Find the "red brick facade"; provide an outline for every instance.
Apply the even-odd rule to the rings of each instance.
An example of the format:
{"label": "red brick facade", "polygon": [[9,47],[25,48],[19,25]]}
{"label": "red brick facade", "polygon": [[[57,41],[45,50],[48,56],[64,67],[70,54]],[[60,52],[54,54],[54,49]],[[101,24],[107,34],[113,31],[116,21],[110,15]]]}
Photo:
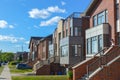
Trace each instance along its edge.
{"label": "red brick facade", "polygon": [[117,44],[118,44],[117,38],[118,40],[117,36],[116,25],[116,0],[109,0],[111,1],[107,0],[94,0],[94,1],[91,6],[88,10],[87,12],[87,16],[90,16],[90,27],[93,27],[93,16],[105,10],[108,10],[108,21],[110,26],[111,38],[112,39],[114,39],[116,45]]}
{"label": "red brick facade", "polygon": [[73,69],[73,80],[78,80],[79,79],[86,74],[87,74],[87,65],[92,63],[93,61],[97,59],[98,58],[92,58],[94,59],[90,59],[90,60],[85,62],[79,66],[74,68]]}
{"label": "red brick facade", "polygon": [[[109,38],[114,40],[115,41],[115,45],[118,45],[119,41],[118,43],[118,36],[116,24],[117,13],[115,12],[117,12],[116,9],[116,0],[93,0],[93,1],[90,5],[86,12],[86,16],[90,17],[89,24],[90,22],[89,27],[89,28],[93,28],[94,27],[93,22],[93,17],[98,14],[102,12],[103,11],[107,10],[108,12],[108,22],[110,29],[110,34]],[[120,67],[119,62],[120,62],[120,58],[119,60],[115,61],[111,64],[107,66],[103,67],[103,69],[98,72],[93,76],[88,80],[120,80],[119,73],[120,75],[120,71],[118,67]],[[84,76],[87,72],[87,65],[90,64],[96,60],[93,59],[91,60],[90,60],[76,67],[73,67],[73,80],[77,80]],[[114,53],[116,54],[115,50]],[[110,44],[105,44],[108,45]],[[108,43],[107,41],[106,43]],[[114,48],[113,49],[114,51]]]}

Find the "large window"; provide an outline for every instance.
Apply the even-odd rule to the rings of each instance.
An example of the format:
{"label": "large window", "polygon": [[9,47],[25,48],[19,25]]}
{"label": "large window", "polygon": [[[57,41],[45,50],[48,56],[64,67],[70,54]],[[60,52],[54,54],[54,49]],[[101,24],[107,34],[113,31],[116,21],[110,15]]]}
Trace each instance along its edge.
{"label": "large window", "polygon": [[108,11],[106,10],[98,14],[93,17],[93,26],[95,26],[99,25],[103,23],[107,23],[108,21]]}
{"label": "large window", "polygon": [[59,42],[61,39],[61,33],[59,33]]}
{"label": "large window", "polygon": [[71,52],[73,56],[80,56],[81,52],[81,45],[71,45]]}
{"label": "large window", "polygon": [[93,25],[96,26],[97,26],[97,15],[93,17]]}
{"label": "large window", "polygon": [[103,48],[103,42],[102,35],[99,35],[98,38],[98,48],[100,52]]}
{"label": "large window", "polygon": [[87,39],[87,54],[91,54],[91,39],[89,39],[91,38]]}
{"label": "large window", "polygon": [[99,36],[92,37],[87,39],[87,54],[95,54],[102,50],[103,48],[103,35],[97,35]]}
{"label": "large window", "polygon": [[61,49],[61,57],[65,57],[68,56],[68,46],[66,45],[64,46],[62,46]]}
{"label": "large window", "polygon": [[118,41],[119,47],[120,45],[120,34],[119,32]]}
{"label": "large window", "polygon": [[70,27],[74,26],[73,25],[73,19],[71,17],[70,22]]}
{"label": "large window", "polygon": [[63,33],[62,37],[64,38],[64,30]]}
{"label": "large window", "polygon": [[68,35],[68,29],[66,29],[66,38]]}
{"label": "large window", "polygon": [[53,50],[49,50],[49,57],[53,57],[54,55],[54,51]]}
{"label": "large window", "polygon": [[105,11],[99,14],[98,15],[98,25],[103,24],[101,23],[105,23]]}
{"label": "large window", "polygon": [[98,52],[97,43],[97,37],[93,37],[92,40],[92,52],[93,54]]}
{"label": "large window", "polygon": [[118,16],[116,17],[118,21],[119,17],[119,4],[116,4],[117,15]]}
{"label": "large window", "polygon": [[35,60],[35,52],[33,52],[32,55],[32,60]]}
{"label": "large window", "polygon": [[78,29],[79,28],[75,27],[75,36],[78,36]]}

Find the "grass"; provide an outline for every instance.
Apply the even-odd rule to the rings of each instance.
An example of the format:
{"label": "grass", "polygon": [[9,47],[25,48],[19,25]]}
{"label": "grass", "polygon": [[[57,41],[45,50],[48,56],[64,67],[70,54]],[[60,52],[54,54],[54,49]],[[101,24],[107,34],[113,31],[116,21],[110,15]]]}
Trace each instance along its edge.
{"label": "grass", "polygon": [[0,68],[0,75],[4,67],[2,65]]}
{"label": "grass", "polygon": [[12,76],[12,80],[67,80],[67,76],[66,75],[64,76],[60,76],[54,75],[56,76]]}
{"label": "grass", "polygon": [[16,69],[16,66],[14,65],[9,65],[10,71],[12,73],[21,73],[32,72],[32,69]]}

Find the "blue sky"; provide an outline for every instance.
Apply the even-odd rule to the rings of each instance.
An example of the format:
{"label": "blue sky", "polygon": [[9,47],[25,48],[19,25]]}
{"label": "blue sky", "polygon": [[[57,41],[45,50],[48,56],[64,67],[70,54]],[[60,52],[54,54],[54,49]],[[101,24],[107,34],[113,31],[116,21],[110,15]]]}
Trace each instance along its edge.
{"label": "blue sky", "polygon": [[91,0],[0,0],[0,50],[1,48],[3,52],[13,52],[22,51],[22,45],[24,51],[29,51],[28,47],[31,35],[32,36],[39,36],[37,37],[43,36],[43,37],[48,35],[52,33],[53,33],[54,29],[57,27],[57,23],[61,18],[65,18],[74,12],[84,12],[88,6]]}

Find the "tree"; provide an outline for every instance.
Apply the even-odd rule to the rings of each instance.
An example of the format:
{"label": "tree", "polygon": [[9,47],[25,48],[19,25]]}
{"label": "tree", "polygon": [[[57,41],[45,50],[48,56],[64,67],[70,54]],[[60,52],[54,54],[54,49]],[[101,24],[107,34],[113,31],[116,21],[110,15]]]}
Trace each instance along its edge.
{"label": "tree", "polygon": [[5,52],[1,54],[1,57],[2,61],[13,61],[14,59],[14,54],[10,52]]}

